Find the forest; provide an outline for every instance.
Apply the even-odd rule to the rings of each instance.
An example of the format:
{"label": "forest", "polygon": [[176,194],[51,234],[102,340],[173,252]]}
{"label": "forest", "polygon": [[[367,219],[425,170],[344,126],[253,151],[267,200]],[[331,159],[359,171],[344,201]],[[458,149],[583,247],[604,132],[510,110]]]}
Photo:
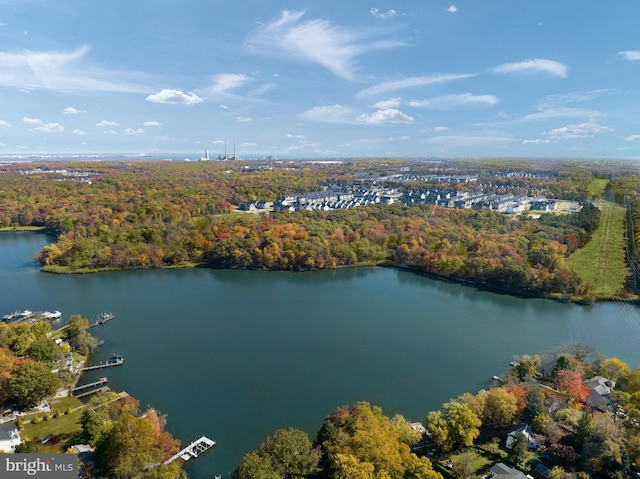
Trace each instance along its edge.
{"label": "forest", "polygon": [[[294,162],[262,169],[247,168],[242,162],[160,162],[72,163],[65,165],[4,165],[0,177],[0,226],[7,228],[31,225],[40,226],[55,235],[55,241],[41,250],[36,258],[47,272],[92,272],[101,270],[193,266],[292,270],[299,271],[374,264],[392,265],[483,288],[529,296],[577,299],[589,296],[589,287],[566,265],[565,258],[588,241],[599,220],[599,210],[590,203],[586,190],[592,177],[607,173],[613,180],[616,201],[631,201],[638,215],[638,181],[625,164],[613,166],[575,162],[475,161],[434,166],[427,163],[353,161],[333,164]],[[377,178],[403,171],[417,173],[451,172],[481,174],[485,190],[523,194],[528,192],[583,202],[581,212],[569,215],[513,216],[487,210],[448,209],[426,205],[377,205],[343,210],[323,211],[277,212],[261,215],[237,212],[235,207],[242,201],[279,199],[283,194],[319,190],[322,184],[347,184],[357,178]],[[63,168],[91,172],[91,183],[65,181],[56,172]],[[24,169],[39,170],[39,174],[24,174]],[[416,181],[398,188],[416,187]],[[462,184],[447,187],[470,188]],[[419,181],[421,187],[434,185]]]}

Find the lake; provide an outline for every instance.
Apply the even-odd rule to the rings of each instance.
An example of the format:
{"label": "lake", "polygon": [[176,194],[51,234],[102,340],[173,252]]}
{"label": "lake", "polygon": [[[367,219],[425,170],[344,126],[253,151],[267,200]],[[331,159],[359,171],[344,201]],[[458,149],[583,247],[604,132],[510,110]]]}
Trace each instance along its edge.
{"label": "lake", "polygon": [[106,342],[92,359],[97,363],[118,352],[126,357],[124,366],[87,374],[80,383],[106,375],[113,390],[127,392],[140,400],[142,407],[153,406],[168,417],[168,428],[184,445],[204,434],[217,441],[216,447],[185,466],[190,479],[212,478],[216,474],[227,475],[276,428],[293,426],[307,431],[313,439],[324,417],[338,407],[364,400],[382,407],[386,415],[403,414],[408,420],[424,422],[427,413],[453,397],[486,387],[493,375],[502,375],[515,355],[539,353],[571,340],[590,344],[605,355],[618,357],[634,368],[640,367],[640,312],[636,306],[620,303],[600,304],[587,307],[534,299],[521,299],[442,282],[391,268],[369,268],[302,273],[196,269],[144,270],[81,275],[55,275],[42,273],[32,258],[51,238],[39,233],[1,233],[0,238],[0,316],[16,310],[61,310],[65,319],[76,313],[93,320],[106,311],[116,314],[114,320],[90,332]]}

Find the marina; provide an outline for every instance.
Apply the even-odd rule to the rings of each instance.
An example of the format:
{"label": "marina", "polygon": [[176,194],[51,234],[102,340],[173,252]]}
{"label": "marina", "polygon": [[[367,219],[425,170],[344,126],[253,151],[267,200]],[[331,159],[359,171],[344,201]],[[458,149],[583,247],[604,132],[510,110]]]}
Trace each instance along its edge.
{"label": "marina", "polygon": [[2,320],[10,324],[13,324],[28,320],[31,323],[40,320],[56,320],[62,318],[62,314],[59,310],[52,311],[42,311],[36,312],[26,309],[22,311],[15,311],[9,314],[2,315]]}

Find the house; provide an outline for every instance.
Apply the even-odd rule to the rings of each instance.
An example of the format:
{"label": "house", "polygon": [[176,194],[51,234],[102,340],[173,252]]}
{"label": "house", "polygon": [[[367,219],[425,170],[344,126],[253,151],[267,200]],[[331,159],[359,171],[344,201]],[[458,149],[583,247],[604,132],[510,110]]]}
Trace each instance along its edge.
{"label": "house", "polygon": [[484,478],[489,479],[527,479],[527,476],[521,471],[517,469],[512,468],[502,463],[498,463],[491,467],[489,474]]}
{"label": "house", "polygon": [[585,383],[585,387],[589,390],[589,395],[585,401],[590,407],[602,410],[606,410],[609,404],[608,398],[615,386],[615,382],[602,376],[595,376]]}
{"label": "house", "polygon": [[527,440],[529,449],[535,450],[541,445],[539,440],[527,424],[518,424],[520,425],[513,426],[507,436],[506,441],[506,448],[511,449],[516,439],[517,434],[521,432],[523,433]]}
{"label": "house", "polygon": [[22,439],[21,438],[18,430],[13,423],[8,423],[6,424],[0,425],[0,452],[9,453],[14,453],[16,447],[22,443]]}

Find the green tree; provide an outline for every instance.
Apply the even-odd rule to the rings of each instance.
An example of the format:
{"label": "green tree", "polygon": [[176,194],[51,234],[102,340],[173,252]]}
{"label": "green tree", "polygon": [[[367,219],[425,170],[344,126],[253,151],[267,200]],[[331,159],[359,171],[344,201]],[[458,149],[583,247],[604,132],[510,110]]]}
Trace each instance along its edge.
{"label": "green tree", "polygon": [[88,354],[93,341],[93,337],[87,332],[88,323],[89,325],[88,319],[84,318],[80,315],[72,315],[69,320],[67,328],[65,329],[64,336],[69,342],[72,348],[82,354]]}
{"label": "green tree", "polygon": [[523,466],[528,450],[528,441],[524,433],[521,431],[516,434],[515,439],[510,450],[508,454],[510,460],[518,467]]}
{"label": "green tree", "polygon": [[29,346],[26,352],[26,355],[34,360],[45,364],[49,366],[53,364],[54,359],[60,355],[60,349],[51,338],[43,337],[32,342]]}
{"label": "green tree", "polygon": [[523,419],[526,421],[530,421],[537,415],[547,412],[544,395],[538,385],[530,385],[526,391],[526,405],[523,414]]}
{"label": "green tree", "polygon": [[319,448],[314,448],[307,434],[304,432],[294,428],[279,429],[262,444],[260,450],[261,454],[269,457],[275,472],[285,479],[295,479],[307,477],[317,472],[320,456],[320,452]]}
{"label": "green tree", "polygon": [[46,397],[54,393],[61,385],[61,380],[44,365],[31,360],[24,360],[12,369],[12,376],[9,381],[9,389],[18,402],[25,405],[31,405],[37,403]]}
{"label": "green tree", "polygon": [[104,422],[92,408],[87,407],[83,411],[80,421],[83,433],[83,439],[90,444],[94,444],[99,434],[104,426]]}

